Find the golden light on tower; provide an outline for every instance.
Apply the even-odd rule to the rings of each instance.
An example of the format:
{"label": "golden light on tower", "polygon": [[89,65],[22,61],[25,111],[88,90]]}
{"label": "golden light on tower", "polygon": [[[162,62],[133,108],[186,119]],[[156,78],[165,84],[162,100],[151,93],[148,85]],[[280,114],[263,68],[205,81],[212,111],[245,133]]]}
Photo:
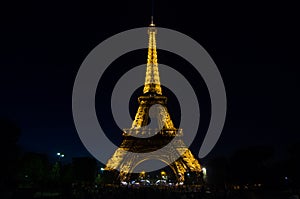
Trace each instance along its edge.
{"label": "golden light on tower", "polygon": [[151,23],[148,29],[149,39],[148,47],[148,51],[147,64],[145,81],[143,93],[145,94],[149,92],[152,93],[161,95],[162,94],[162,90],[160,84],[160,80],[158,68],[157,54],[156,43],[156,39],[157,29],[155,28],[155,24],[153,23],[153,19],[152,17]]}
{"label": "golden light on tower", "polygon": [[145,177],[146,172],[145,171],[141,171],[143,172],[140,172],[139,177],[142,179],[146,178]]}
{"label": "golden light on tower", "polygon": [[[167,97],[162,95],[162,89],[160,84],[160,80],[158,67],[156,43],[156,38],[157,30],[152,18],[151,23],[148,28],[149,41],[148,46],[148,51],[145,80],[143,94],[138,99],[139,106],[134,119],[132,123],[131,128],[123,129],[123,140],[120,146],[108,161],[105,170],[111,171],[116,170],[120,171],[119,177],[120,181],[128,181],[135,168],[143,162],[149,159],[155,159],[167,163],[173,172],[178,182],[183,182],[185,172],[190,171],[200,173],[201,171],[201,166],[198,161],[193,155],[181,138],[183,136],[182,129],[175,128],[167,108]],[[158,127],[159,131],[147,128],[150,118],[150,107],[156,107],[154,113],[155,116],[158,122]],[[141,139],[135,136],[139,134],[143,135],[146,134],[150,136],[149,138]],[[168,177],[165,171],[161,171],[161,177],[166,180]],[[170,161],[170,157],[181,157],[176,160]],[[145,172],[140,172],[139,176],[141,177],[145,176]],[[153,152],[150,158],[148,152]],[[173,138],[175,142],[170,142]],[[158,104],[161,106],[153,106]]]}

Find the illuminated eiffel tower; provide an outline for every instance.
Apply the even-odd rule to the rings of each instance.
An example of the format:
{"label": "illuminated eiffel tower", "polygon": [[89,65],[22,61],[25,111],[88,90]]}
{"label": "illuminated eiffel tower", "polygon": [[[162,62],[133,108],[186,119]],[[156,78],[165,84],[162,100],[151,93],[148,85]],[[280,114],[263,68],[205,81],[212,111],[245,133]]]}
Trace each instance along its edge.
{"label": "illuminated eiffel tower", "polygon": [[[143,95],[138,98],[139,106],[134,120],[130,129],[123,129],[123,141],[120,146],[113,155],[107,162],[105,170],[111,171],[116,170],[120,170],[119,177],[120,181],[128,181],[132,172],[136,166],[145,161],[151,159],[159,160],[166,163],[171,163],[167,165],[172,169],[177,179],[177,182],[183,182],[185,172],[194,172],[200,174],[201,172],[201,167],[198,161],[184,143],[181,138],[183,134],[181,129],[175,128],[166,107],[167,97],[163,96],[160,81],[157,58],[156,39],[157,29],[156,29],[152,19],[148,29],[149,39],[147,64],[145,82],[143,91]],[[157,129],[148,128],[149,118],[152,118],[151,123],[154,123],[153,117],[157,119]],[[152,152],[159,149],[164,149],[160,152],[149,155],[148,152]],[[137,138],[137,135],[153,136],[152,137],[142,138]],[[171,146],[165,146],[173,139],[175,139]],[[172,157],[180,157],[172,161]]]}

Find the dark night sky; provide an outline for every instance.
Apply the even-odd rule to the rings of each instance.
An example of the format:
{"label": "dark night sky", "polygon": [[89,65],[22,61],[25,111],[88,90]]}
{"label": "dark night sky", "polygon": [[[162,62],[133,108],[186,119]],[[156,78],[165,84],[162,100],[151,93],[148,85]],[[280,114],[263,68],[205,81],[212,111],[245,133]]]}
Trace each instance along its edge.
{"label": "dark night sky", "polygon": [[[155,19],[158,26],[175,29],[195,39],[207,50],[219,68],[225,84],[228,98],[227,120],[221,138],[209,156],[227,155],[241,147],[256,145],[269,145],[275,147],[278,158],[284,156],[287,146],[300,140],[298,124],[299,116],[299,30],[299,13],[296,6],[289,3],[278,3],[263,1],[233,2],[201,1],[172,1],[166,0],[155,3]],[[73,85],[76,74],[83,60],[94,47],[107,38],[122,31],[148,25],[151,13],[151,1],[140,1],[135,0],[115,2],[77,2],[30,1],[1,5],[1,50],[0,59],[1,73],[0,86],[1,90],[0,107],[0,117],[12,120],[22,129],[19,143],[24,150],[47,153],[54,158],[56,152],[61,151],[68,157],[89,155],[77,135],[73,122],[71,106]],[[137,58],[131,64],[146,63],[146,56]],[[163,53],[159,61],[169,59]],[[199,146],[192,146],[192,150],[196,153]],[[124,58],[130,66],[132,58]]]}

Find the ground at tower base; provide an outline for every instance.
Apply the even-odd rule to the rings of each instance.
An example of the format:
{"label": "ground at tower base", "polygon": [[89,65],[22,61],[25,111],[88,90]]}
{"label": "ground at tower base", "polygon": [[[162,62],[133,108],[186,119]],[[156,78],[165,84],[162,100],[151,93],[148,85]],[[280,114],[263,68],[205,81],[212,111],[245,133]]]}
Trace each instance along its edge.
{"label": "ground at tower base", "polygon": [[[142,184],[142,180],[137,178],[141,175],[132,176],[136,182],[122,186],[121,181],[112,183],[106,182],[103,165],[99,165],[95,159],[90,157],[79,157],[73,158],[71,163],[65,162],[61,157],[54,162],[49,161],[46,154],[34,153],[25,153],[19,157],[17,162],[14,163],[15,167],[15,172],[10,172],[13,167],[7,168],[4,167],[1,174],[1,193],[0,198],[51,198],[55,199],[67,198],[71,199],[96,198],[187,198],[215,198],[242,199],[246,198],[261,199],[286,199],[295,198],[300,193],[299,170],[299,161],[295,161],[300,156],[296,155],[293,159],[280,161],[275,164],[261,164],[267,160],[258,156],[267,150],[265,148],[257,148],[241,149],[229,158],[214,158],[203,164],[207,170],[207,175],[204,184],[198,185],[193,185],[193,181],[185,182],[181,185],[160,183]],[[156,183],[158,179],[151,180],[151,175],[148,181]],[[168,170],[164,167],[164,171],[168,174]],[[115,177],[111,175],[107,177]]]}
{"label": "ground at tower base", "polygon": [[[46,155],[35,153],[26,153],[20,157],[17,166],[17,172],[11,174],[7,179],[5,184],[1,186],[2,191],[1,198],[48,198],[59,199],[63,198],[76,199],[95,198],[93,199],[110,198],[120,198],[124,199],[128,198],[170,198],[179,199],[183,198],[240,199],[248,198],[259,199],[284,199],[297,198],[300,192],[299,173],[296,161],[283,161],[276,164],[261,166],[261,164],[264,160],[254,162],[250,165],[253,160],[249,154],[252,150],[252,154],[262,154],[262,149],[252,149],[240,149],[232,158],[216,158],[206,161],[207,175],[203,184],[197,184],[194,180],[186,181],[181,185],[174,183],[163,183],[163,176],[151,176],[147,179],[142,179],[140,174],[132,175],[132,182],[125,184],[119,181],[110,181],[104,178],[106,174],[104,168],[100,166],[94,158],[87,157],[73,158],[71,163],[64,162],[60,159],[52,163],[48,161]],[[107,177],[114,179],[115,175],[107,173]],[[169,176],[168,170],[164,167],[164,171]],[[8,176],[8,172],[1,174]],[[144,183],[148,179],[150,183]],[[147,172],[144,176],[148,177]],[[161,183],[155,183],[160,180]],[[159,173],[164,174],[161,170]]]}
{"label": "ground at tower base", "polygon": [[226,189],[218,188],[214,186],[150,186],[130,187],[106,185],[86,184],[79,184],[73,184],[70,194],[65,190],[61,192],[32,192],[20,190],[15,194],[13,198],[51,198],[56,199],[60,198],[79,199],[113,199],[118,198],[123,199],[144,198],[142,199],[158,198],[165,199],[163,198],[184,199],[192,198],[207,199],[271,199],[295,199],[299,198],[299,190],[281,189],[275,190],[277,189],[253,188],[255,187],[249,188],[232,189],[230,188]]}

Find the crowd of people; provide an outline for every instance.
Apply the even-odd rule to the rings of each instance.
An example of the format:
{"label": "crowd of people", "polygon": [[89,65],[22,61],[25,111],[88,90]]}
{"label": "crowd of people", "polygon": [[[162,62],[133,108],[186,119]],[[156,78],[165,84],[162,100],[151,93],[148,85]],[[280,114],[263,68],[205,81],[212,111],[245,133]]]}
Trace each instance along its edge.
{"label": "crowd of people", "polygon": [[143,186],[137,187],[121,186],[99,185],[95,185],[73,184],[71,198],[78,199],[133,199],[137,198],[148,199],[158,199],[156,198],[165,199],[169,198],[176,199],[195,199],[193,198],[202,199],[228,199],[251,198],[264,199],[295,198],[299,199],[299,195],[294,192],[291,192],[287,190],[250,189],[242,189],[238,190],[219,188],[215,187],[201,186],[194,186],[190,185],[186,186]]}
{"label": "crowd of people", "polygon": [[96,199],[105,198],[112,199],[119,198],[126,199],[141,198],[145,199],[156,198],[171,198],[175,199],[194,198],[202,198],[205,194],[204,187],[188,186],[190,187],[182,186],[148,186],[138,187],[116,186],[107,186],[109,185],[101,186],[96,185],[90,186],[92,185],[86,185],[74,184],[72,188],[72,197],[77,199],[86,198]]}

